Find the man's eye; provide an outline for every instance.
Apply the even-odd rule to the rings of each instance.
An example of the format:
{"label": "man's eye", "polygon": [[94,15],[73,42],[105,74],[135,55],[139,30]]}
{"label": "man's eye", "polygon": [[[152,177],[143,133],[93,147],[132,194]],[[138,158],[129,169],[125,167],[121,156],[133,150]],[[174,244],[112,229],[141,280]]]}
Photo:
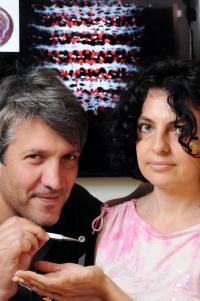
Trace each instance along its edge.
{"label": "man's eye", "polygon": [[41,159],[41,156],[37,154],[29,154],[31,155],[27,155],[27,157],[28,159],[37,160]]}
{"label": "man's eye", "polygon": [[139,124],[138,127],[139,132],[143,133],[147,133],[151,130],[151,126],[148,124],[147,124],[141,123],[143,124]]}

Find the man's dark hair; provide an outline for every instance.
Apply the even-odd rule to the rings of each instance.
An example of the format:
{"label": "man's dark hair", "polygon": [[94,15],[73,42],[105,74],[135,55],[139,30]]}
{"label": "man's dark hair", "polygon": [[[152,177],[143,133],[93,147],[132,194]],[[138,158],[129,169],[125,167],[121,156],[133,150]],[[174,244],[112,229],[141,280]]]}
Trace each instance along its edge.
{"label": "man's dark hair", "polygon": [[81,149],[82,149],[86,140],[87,132],[87,116],[78,100],[73,94],[60,80],[56,71],[45,68],[31,68],[22,74],[10,75],[3,79],[0,84],[0,159],[2,163],[6,154],[6,150],[12,140],[12,130],[13,126],[20,123],[29,118],[38,118],[44,121],[49,126],[73,144],[79,143]]}

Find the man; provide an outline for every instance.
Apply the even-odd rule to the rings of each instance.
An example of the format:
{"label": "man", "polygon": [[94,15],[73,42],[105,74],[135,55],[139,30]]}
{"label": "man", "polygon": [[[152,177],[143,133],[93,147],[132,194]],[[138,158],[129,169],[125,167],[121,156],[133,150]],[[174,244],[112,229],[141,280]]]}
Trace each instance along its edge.
{"label": "man", "polygon": [[[62,83],[54,72],[47,69],[33,69],[25,74],[8,76],[0,85],[0,217],[0,301],[42,300],[39,296],[12,280],[13,276],[18,269],[34,269],[34,261],[43,259],[57,263],[72,262],[87,265],[92,263],[95,238],[91,233],[91,222],[99,213],[100,202],[89,194],[85,189],[75,184],[78,166],[78,159],[86,139],[87,129],[87,121],[85,113],[78,101]],[[47,232],[57,233],[76,238],[82,234],[86,238],[84,243],[56,241],[49,239]]]}

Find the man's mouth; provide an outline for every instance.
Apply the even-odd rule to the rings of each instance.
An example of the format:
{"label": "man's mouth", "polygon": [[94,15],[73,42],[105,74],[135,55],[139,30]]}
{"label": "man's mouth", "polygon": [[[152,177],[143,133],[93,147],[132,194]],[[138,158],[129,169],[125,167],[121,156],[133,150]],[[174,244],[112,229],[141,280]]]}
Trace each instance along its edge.
{"label": "man's mouth", "polygon": [[35,198],[39,199],[43,204],[50,205],[57,205],[60,199],[61,195],[59,194],[43,194],[39,195],[35,195]]}

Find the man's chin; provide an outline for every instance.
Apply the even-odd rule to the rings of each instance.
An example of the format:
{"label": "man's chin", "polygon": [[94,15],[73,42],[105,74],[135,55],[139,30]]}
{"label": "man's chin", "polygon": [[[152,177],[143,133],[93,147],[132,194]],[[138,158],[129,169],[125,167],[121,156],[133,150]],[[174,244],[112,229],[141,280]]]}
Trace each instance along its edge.
{"label": "man's chin", "polygon": [[38,217],[32,217],[31,220],[36,224],[42,227],[47,227],[55,225],[58,221],[59,220],[59,216],[55,217],[56,216],[51,217],[53,216],[47,217],[40,217],[36,216]]}

